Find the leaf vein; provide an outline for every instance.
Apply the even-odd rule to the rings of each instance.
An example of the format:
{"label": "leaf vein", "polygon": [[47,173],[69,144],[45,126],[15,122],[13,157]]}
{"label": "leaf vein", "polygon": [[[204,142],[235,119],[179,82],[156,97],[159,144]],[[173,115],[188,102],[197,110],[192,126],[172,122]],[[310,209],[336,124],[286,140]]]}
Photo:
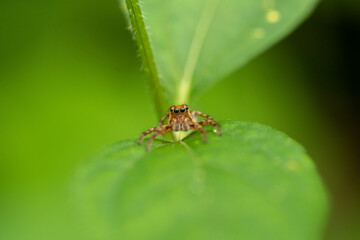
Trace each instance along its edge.
{"label": "leaf vein", "polygon": [[180,81],[178,96],[177,101],[179,103],[187,103],[189,98],[189,94],[194,73],[196,65],[197,65],[200,54],[201,49],[205,40],[207,34],[211,23],[215,14],[219,1],[220,0],[213,0],[207,2],[204,7],[199,21],[196,28],[194,36],[191,43],[187,59],[185,65],[183,75]]}

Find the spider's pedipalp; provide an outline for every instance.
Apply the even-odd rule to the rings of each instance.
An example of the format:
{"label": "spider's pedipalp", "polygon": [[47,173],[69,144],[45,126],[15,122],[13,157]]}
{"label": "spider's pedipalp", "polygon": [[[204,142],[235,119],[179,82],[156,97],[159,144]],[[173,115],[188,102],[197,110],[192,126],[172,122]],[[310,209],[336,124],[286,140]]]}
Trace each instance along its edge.
{"label": "spider's pedipalp", "polygon": [[181,130],[181,126],[180,123],[173,123],[172,126],[172,130],[177,131]]}
{"label": "spider's pedipalp", "polygon": [[191,128],[190,127],[189,123],[183,123],[181,128],[182,128],[183,131],[187,131]]}

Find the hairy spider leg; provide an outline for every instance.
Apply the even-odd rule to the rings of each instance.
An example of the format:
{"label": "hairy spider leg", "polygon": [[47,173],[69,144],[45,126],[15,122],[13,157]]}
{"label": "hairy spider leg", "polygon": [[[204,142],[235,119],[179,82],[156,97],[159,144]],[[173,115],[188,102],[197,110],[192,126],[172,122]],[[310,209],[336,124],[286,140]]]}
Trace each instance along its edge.
{"label": "hairy spider leg", "polygon": [[195,111],[191,111],[190,114],[192,117],[193,122],[198,122],[197,116],[197,112],[199,111],[193,110]]}
{"label": "hairy spider leg", "polygon": [[[144,137],[149,134],[152,134],[150,133],[157,131],[155,130],[156,128],[151,128],[141,133],[140,137],[138,141],[138,145],[141,145],[142,142]],[[157,127],[157,128],[161,128],[162,127]]]}
{"label": "hairy spider leg", "polygon": [[158,127],[162,126],[166,118],[169,117],[169,112],[167,112],[161,119],[159,122],[158,126],[160,126]]}
{"label": "hairy spider leg", "polygon": [[[158,125],[160,128],[163,124],[166,118],[168,118],[170,114],[168,111],[160,120]],[[163,134],[160,135],[161,140],[163,140]]]}
{"label": "hairy spider leg", "polygon": [[171,125],[165,125],[161,127],[160,126],[160,130],[159,127],[155,128],[155,132],[154,133],[149,139],[146,145],[146,150],[148,151],[150,148],[150,146],[153,141],[156,137],[157,135],[165,133],[170,132],[172,129]]}
{"label": "hairy spider leg", "polygon": [[198,115],[205,118],[211,120],[215,120],[209,115],[208,115],[196,110],[193,110],[192,113],[193,117],[195,117],[197,119],[196,115],[197,116]]}
{"label": "hairy spider leg", "polygon": [[203,128],[202,125],[201,125],[198,123],[189,123],[190,127],[190,129],[195,130],[197,130],[201,132],[203,136],[203,142],[206,143],[207,141],[207,136],[206,132]]}
{"label": "hairy spider leg", "polygon": [[202,126],[205,126],[209,124],[215,127],[216,127],[217,131],[220,137],[221,135],[222,137],[222,133],[220,129],[220,124],[214,121],[214,120],[209,119],[207,120],[203,120],[198,123]]}

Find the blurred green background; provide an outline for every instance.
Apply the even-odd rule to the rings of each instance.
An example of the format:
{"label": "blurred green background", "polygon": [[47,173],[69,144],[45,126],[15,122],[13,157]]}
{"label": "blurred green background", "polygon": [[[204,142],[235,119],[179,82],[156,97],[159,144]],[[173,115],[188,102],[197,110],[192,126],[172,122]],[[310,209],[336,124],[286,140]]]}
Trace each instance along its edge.
{"label": "blurred green background", "polygon": [[[157,121],[144,83],[136,48],[116,0],[97,1],[93,0],[26,1],[2,0],[0,4],[0,230],[0,239],[81,239],[73,211],[70,192],[72,178],[81,163],[105,146],[122,139],[136,138],[141,131],[150,127]],[[286,133],[304,146],[314,160],[329,192],[332,208],[324,239],[360,239],[360,194],[358,173],[360,169],[358,142],[360,133],[359,124],[359,85],[357,69],[360,65],[359,56],[359,46],[360,2],[355,0],[329,0],[321,3],[310,18],[290,36],[220,83],[192,103],[192,107],[211,114],[218,120],[232,119],[258,122],[269,125]]]}

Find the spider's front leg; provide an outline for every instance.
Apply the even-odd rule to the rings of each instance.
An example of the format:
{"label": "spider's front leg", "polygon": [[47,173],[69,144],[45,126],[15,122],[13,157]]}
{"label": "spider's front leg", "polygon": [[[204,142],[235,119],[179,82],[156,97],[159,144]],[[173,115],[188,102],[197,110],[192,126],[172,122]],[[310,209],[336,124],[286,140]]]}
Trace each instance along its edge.
{"label": "spider's front leg", "polygon": [[[169,116],[170,115],[168,111],[160,120],[158,126],[161,127],[164,123],[165,119],[169,117]],[[160,135],[161,140],[163,140],[163,134]]]}
{"label": "spider's front leg", "polygon": [[207,119],[209,120],[203,120],[198,123],[202,126],[205,126],[209,124],[215,127],[216,128],[219,135],[220,136],[222,136],[222,133],[220,129],[220,124],[215,121],[211,119]]}
{"label": "spider's front leg", "polygon": [[210,120],[214,120],[212,117],[199,111],[195,110],[194,109],[191,113],[194,119],[197,121],[197,115],[198,115],[205,118]]}
{"label": "spider's front leg", "polygon": [[222,135],[222,133],[220,129],[220,124],[215,121],[214,120],[212,117],[199,111],[195,110],[191,112],[191,113],[195,121],[197,122],[197,114],[198,115],[202,117],[206,118],[206,120],[201,120],[203,121],[198,122],[201,126],[204,126],[209,124],[215,127],[216,127],[217,131],[220,136]]}
{"label": "spider's front leg", "polygon": [[156,131],[157,128],[159,128],[161,127],[157,127],[155,128],[151,128],[143,132],[142,133],[140,136],[139,140],[138,141],[138,145],[141,145],[142,142],[144,137],[149,134],[151,134],[151,133]]}
{"label": "spider's front leg", "polygon": [[172,130],[172,126],[170,125],[164,125],[160,127],[156,127],[154,131],[156,132],[149,138],[149,139],[146,145],[146,150],[148,151],[150,148],[150,146],[153,141],[156,137],[157,135],[169,132]]}
{"label": "spider's front leg", "polygon": [[190,125],[190,129],[195,130],[197,130],[201,132],[203,136],[203,142],[206,143],[207,141],[207,136],[206,132],[203,128],[203,126],[198,123],[194,122],[196,123],[193,122],[193,123],[188,124]]}
{"label": "spider's front leg", "polygon": [[146,146],[146,150],[149,150],[150,146],[152,142],[155,138],[158,135],[162,133],[166,133],[172,130],[172,129],[171,125],[164,125],[159,127],[153,128],[151,128],[143,132],[140,137],[138,141],[138,143],[140,146],[145,136],[154,132],[154,133],[149,139]]}
{"label": "spider's front leg", "polygon": [[169,117],[169,112],[167,112],[161,119],[159,122],[158,126],[161,127],[163,125],[166,118]]}

